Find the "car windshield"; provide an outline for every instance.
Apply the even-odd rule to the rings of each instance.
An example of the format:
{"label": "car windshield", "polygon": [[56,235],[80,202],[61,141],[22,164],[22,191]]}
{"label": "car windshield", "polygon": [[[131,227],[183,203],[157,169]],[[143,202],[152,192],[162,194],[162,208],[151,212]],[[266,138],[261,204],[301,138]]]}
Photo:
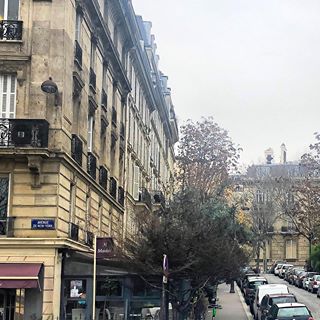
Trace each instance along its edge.
{"label": "car windshield", "polygon": [[306,307],[286,307],[288,308],[283,308],[279,309],[277,317],[287,317],[302,316],[306,316],[311,315]]}
{"label": "car windshield", "polygon": [[281,303],[292,303],[296,302],[296,300],[294,296],[288,296],[284,297],[276,297],[271,299],[270,301],[270,305]]}

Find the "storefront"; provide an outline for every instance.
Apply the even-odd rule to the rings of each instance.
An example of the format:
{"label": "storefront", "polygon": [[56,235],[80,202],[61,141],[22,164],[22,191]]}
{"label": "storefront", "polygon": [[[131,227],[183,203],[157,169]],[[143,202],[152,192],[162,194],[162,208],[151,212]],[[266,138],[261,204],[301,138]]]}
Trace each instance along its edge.
{"label": "storefront", "polygon": [[[149,278],[146,280],[125,270],[108,265],[108,262],[100,262],[97,266],[96,299],[96,319],[99,320],[139,320],[144,318],[142,310],[145,308],[158,307],[160,304],[160,294],[161,278]],[[61,306],[61,320],[73,320],[88,319],[92,318],[93,266],[93,259],[87,255],[79,254],[73,254],[73,256],[66,259],[63,268],[63,290]]]}
{"label": "storefront", "polygon": [[42,314],[42,298],[43,276],[43,266],[39,263],[0,263],[0,320],[18,320],[29,319],[33,317],[37,319],[41,318]]}

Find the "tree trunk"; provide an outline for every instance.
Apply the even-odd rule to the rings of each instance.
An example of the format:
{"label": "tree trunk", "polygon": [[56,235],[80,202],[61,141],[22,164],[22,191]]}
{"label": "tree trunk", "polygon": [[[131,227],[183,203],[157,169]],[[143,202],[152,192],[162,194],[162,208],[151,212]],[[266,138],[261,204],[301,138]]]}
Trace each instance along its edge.
{"label": "tree trunk", "polygon": [[260,268],[260,244],[258,244],[257,249],[256,256],[257,258],[256,261],[257,259],[256,264],[256,272],[259,272]]}
{"label": "tree trunk", "polygon": [[230,286],[230,293],[235,293],[235,284],[233,279],[231,279]]}

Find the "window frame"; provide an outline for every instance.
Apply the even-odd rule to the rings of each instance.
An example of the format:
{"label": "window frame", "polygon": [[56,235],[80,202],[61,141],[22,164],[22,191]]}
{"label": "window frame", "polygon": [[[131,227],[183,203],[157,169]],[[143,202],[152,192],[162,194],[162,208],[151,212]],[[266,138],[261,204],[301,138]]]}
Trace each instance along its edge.
{"label": "window frame", "polygon": [[[3,0],[3,6],[4,4],[3,13],[3,20],[9,20],[14,21],[19,19],[20,13],[20,1],[18,0],[16,0],[18,7],[17,5],[16,19],[8,19],[9,9],[9,2],[15,0]],[[0,16],[0,20],[2,20],[1,18],[1,14]]]}
{"label": "window frame", "polygon": [[[17,89],[17,78],[16,74],[4,73],[5,74],[0,74],[0,119],[10,118],[13,119],[16,117],[16,111]],[[4,80],[6,76],[7,78],[7,89],[5,93],[4,91]],[[4,95],[6,95],[6,108],[3,112],[3,107]],[[12,94],[14,96],[13,101],[13,111],[10,110],[11,106],[11,98]],[[12,79],[14,76],[14,92],[12,92]]]}
{"label": "window frame", "polygon": [[94,127],[94,115],[90,114],[88,116],[88,126],[87,145],[87,150],[88,152],[92,152],[93,150],[93,145]]}

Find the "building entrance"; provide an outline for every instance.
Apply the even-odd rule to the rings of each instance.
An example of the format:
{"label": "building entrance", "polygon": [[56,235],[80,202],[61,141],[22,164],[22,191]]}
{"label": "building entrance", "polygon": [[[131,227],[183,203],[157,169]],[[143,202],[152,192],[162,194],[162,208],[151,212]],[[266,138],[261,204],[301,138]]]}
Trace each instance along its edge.
{"label": "building entrance", "polygon": [[0,289],[0,320],[14,320],[15,310],[16,294],[16,290],[14,289]]}

